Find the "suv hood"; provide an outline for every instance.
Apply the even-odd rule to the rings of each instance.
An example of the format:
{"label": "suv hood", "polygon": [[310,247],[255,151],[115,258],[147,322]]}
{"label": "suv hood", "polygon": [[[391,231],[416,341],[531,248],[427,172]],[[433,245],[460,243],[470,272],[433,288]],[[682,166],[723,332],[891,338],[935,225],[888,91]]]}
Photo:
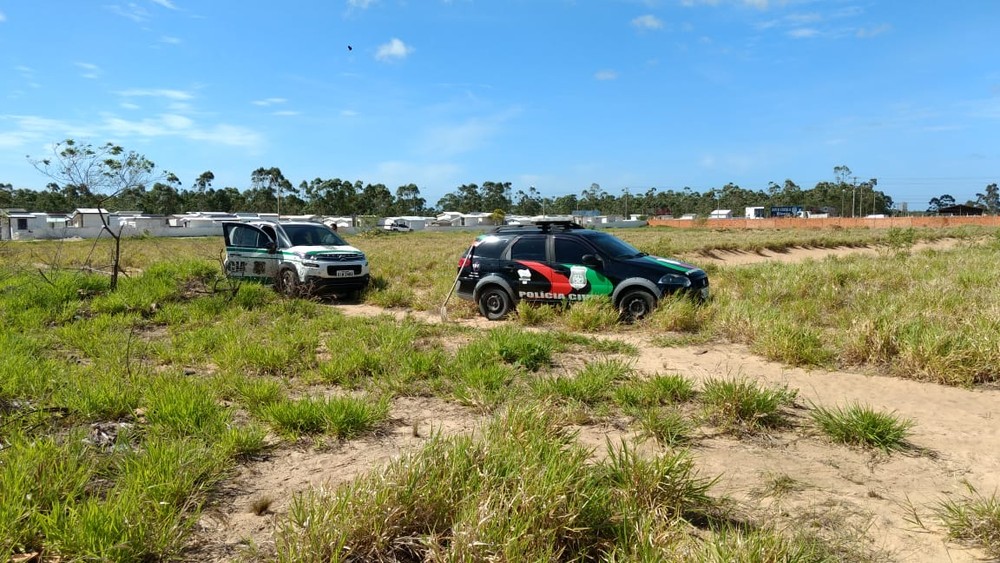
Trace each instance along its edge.
{"label": "suv hood", "polygon": [[324,246],[320,245],[305,245],[301,246],[292,246],[282,251],[313,257],[321,257],[325,255],[349,255],[354,254],[359,255],[363,255],[362,251],[357,248],[350,245]]}
{"label": "suv hood", "polygon": [[681,274],[690,275],[702,271],[700,268],[691,264],[673,259],[650,255],[643,256],[628,259],[629,262],[641,266],[652,267],[659,270],[666,269]]}

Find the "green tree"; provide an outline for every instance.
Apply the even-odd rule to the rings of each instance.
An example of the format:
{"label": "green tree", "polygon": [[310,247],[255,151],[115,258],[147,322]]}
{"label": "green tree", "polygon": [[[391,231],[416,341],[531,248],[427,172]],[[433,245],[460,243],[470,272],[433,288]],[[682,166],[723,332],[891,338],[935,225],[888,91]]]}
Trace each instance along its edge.
{"label": "green tree", "polygon": [[361,192],[360,196],[361,208],[359,211],[364,214],[373,215],[377,217],[383,217],[391,215],[395,201],[392,194],[386,186],[382,184],[367,184]]}
{"label": "green tree", "polygon": [[996,215],[1000,210],[1000,190],[997,183],[993,183],[986,186],[984,192],[976,194],[976,205],[984,208],[986,212],[992,215]]}
{"label": "green tree", "polygon": [[295,194],[296,190],[291,183],[283,175],[279,167],[265,168],[261,167],[253,171],[251,175],[251,187],[247,199],[253,211],[264,212],[273,209],[280,215],[282,213],[281,206],[281,199],[286,194]]}
{"label": "green tree", "polygon": [[955,204],[956,202],[955,198],[949,194],[944,194],[940,196],[932,198],[928,203],[927,213],[938,213],[941,208],[950,206]]}
{"label": "green tree", "polygon": [[395,197],[395,213],[399,215],[424,215],[427,213],[426,206],[426,201],[420,194],[419,188],[414,183],[409,184],[397,187]]}
{"label": "green tree", "polygon": [[[39,172],[56,181],[96,196],[98,209],[103,208],[107,201],[124,191],[148,184],[162,178],[176,178],[167,171],[157,175],[155,164],[144,156],[111,143],[96,147],[88,143],[80,144],[71,139],[67,139],[53,146],[51,156],[43,159],[28,159]],[[116,290],[121,260],[121,226],[116,231],[112,228],[106,213],[99,213],[103,232],[107,232],[114,241],[112,256],[112,271],[110,275],[110,290]]]}
{"label": "green tree", "polygon": [[511,182],[496,182],[486,181],[480,190],[481,196],[481,202],[478,210],[484,211],[490,209],[510,210],[511,206],[511,199],[510,194],[511,186]]}
{"label": "green tree", "polygon": [[14,195],[13,186],[9,183],[0,184],[0,208],[6,208],[13,207]]}

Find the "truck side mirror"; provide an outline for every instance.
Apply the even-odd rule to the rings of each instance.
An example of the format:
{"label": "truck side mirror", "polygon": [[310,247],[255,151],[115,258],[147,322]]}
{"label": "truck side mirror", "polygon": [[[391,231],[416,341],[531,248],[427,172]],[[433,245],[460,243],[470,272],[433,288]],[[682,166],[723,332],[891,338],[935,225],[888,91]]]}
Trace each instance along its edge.
{"label": "truck side mirror", "polygon": [[599,268],[603,266],[603,262],[600,257],[594,254],[586,254],[582,256],[582,264],[586,266],[591,267]]}

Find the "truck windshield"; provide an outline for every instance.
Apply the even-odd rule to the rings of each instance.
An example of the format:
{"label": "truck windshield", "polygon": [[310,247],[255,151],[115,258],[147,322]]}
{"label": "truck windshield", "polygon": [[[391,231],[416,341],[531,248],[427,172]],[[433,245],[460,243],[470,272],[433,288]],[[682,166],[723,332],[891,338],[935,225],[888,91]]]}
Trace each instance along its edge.
{"label": "truck windshield", "polygon": [[329,228],[322,225],[284,225],[283,227],[290,241],[293,246],[338,246],[348,244]]}

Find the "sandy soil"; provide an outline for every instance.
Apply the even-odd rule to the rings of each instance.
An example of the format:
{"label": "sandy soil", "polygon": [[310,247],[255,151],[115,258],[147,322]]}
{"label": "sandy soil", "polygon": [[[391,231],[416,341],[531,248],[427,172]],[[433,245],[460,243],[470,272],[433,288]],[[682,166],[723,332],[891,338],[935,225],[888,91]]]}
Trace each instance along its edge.
{"label": "sandy soil", "polygon": [[[870,374],[790,368],[755,356],[742,346],[722,344],[669,348],[653,347],[648,334],[630,333],[604,336],[628,341],[641,350],[634,367],[644,374],[679,373],[694,379],[738,376],[799,390],[797,404],[836,407],[858,402],[914,420],[910,451],[886,456],[830,443],[804,423],[795,429],[761,438],[741,439],[723,435],[700,436],[692,450],[703,476],[721,476],[712,495],[730,497],[750,514],[780,523],[794,521],[858,536],[896,562],[983,561],[983,552],[946,541],[941,529],[922,530],[906,519],[914,506],[928,524],[934,503],[966,494],[965,481],[987,496],[1000,489],[1000,391],[958,389]],[[273,541],[274,522],[286,512],[293,494],[312,488],[334,486],[423,444],[433,429],[446,435],[472,432],[482,420],[477,412],[434,398],[407,398],[394,401],[390,427],[381,435],[323,447],[284,447],[266,458],[243,466],[199,523],[192,560],[232,561],[251,543],[266,549]],[[877,252],[873,249],[793,250],[780,253],[728,253],[711,259],[740,264],[763,260],[797,261],[850,252]],[[603,451],[606,436],[614,440],[633,437],[615,426],[581,426],[579,438],[584,445]],[[777,478],[790,478],[795,487],[781,495],[767,494],[767,485]],[[388,312],[365,305],[337,305],[347,315],[369,315]],[[398,316],[412,315],[426,322],[443,322],[438,314],[389,311]],[[444,321],[475,327],[494,327],[498,324],[478,319]],[[269,499],[268,510],[258,517],[250,508]],[[656,449],[649,441],[642,449]],[[944,240],[939,247],[955,244]]]}

